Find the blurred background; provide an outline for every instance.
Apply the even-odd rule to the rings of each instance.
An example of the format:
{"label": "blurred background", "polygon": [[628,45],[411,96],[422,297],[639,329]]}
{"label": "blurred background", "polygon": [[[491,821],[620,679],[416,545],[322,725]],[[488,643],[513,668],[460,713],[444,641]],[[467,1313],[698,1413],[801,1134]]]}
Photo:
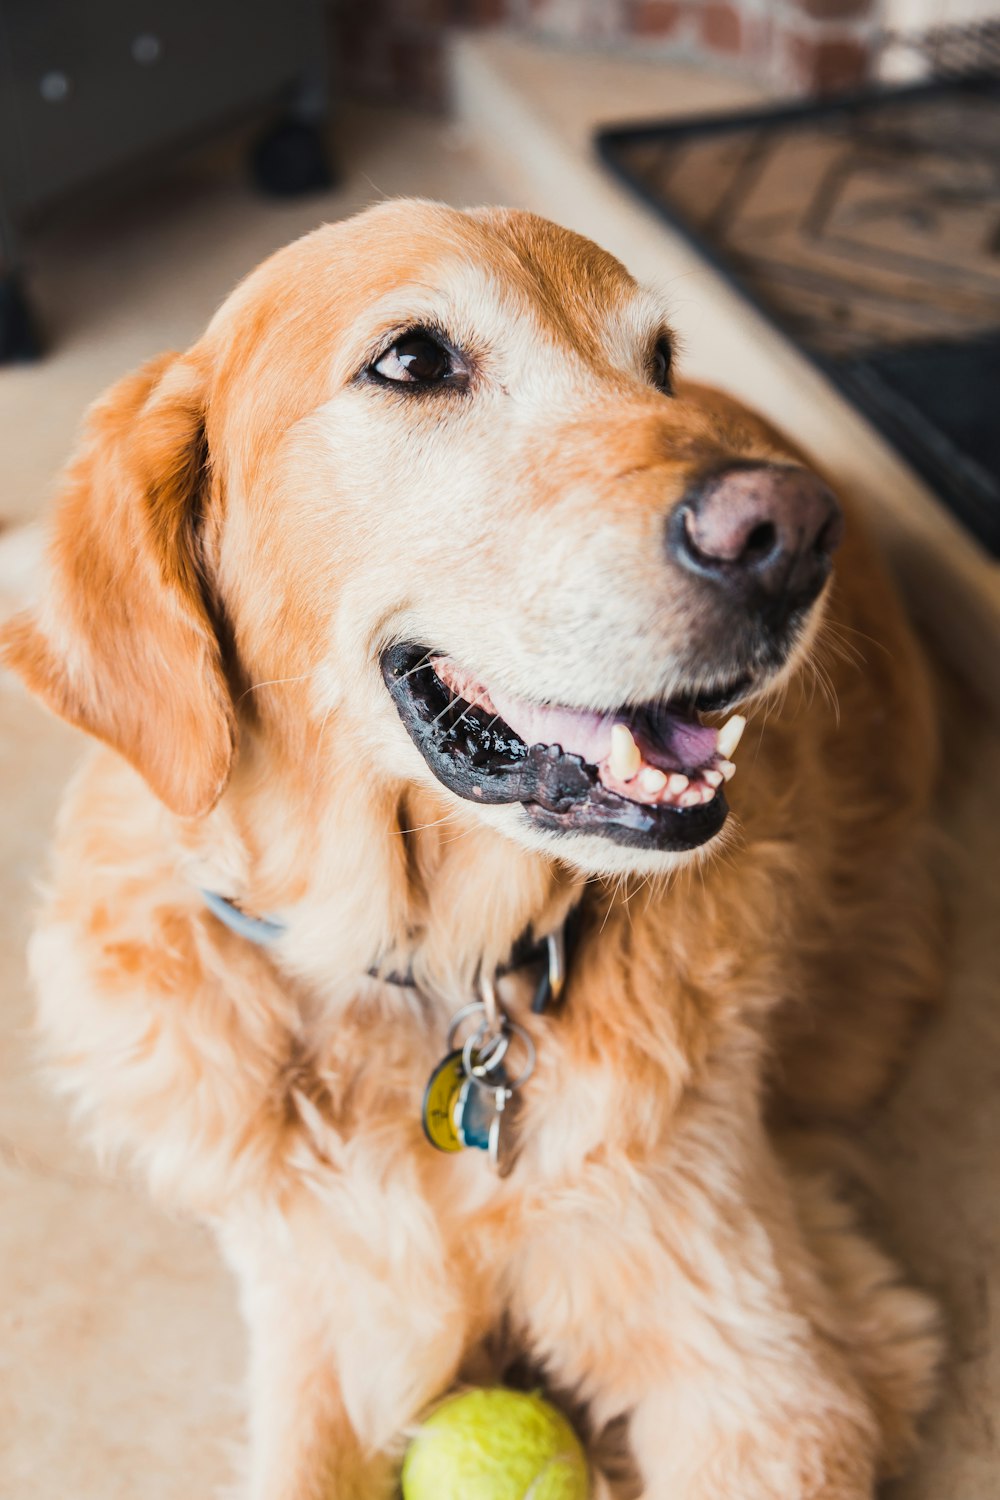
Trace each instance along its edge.
{"label": "blurred background", "polygon": [[[862,1131],[881,1167],[885,1238],[946,1305],[954,1352],[924,1458],[895,1500],[991,1500],[1000,1490],[1000,1352],[992,1310],[1000,1303],[1000,1214],[994,1168],[1000,1124],[1000,1018],[996,1004],[1000,659],[1000,12],[996,0],[338,0],[0,0],[0,615],[29,597],[37,571],[45,508],[85,407],[111,382],[160,350],[187,347],[237,280],[287,240],[389,195],[421,195],[461,205],[501,201],[533,209],[597,239],[664,294],[683,344],[683,373],[716,382],[764,410],[862,503],[939,665],[948,747],[941,824],[960,849],[953,990],[887,1112]],[[229,1283],[200,1229],[163,1218],[138,1188],[96,1167],[34,1075],[23,951],[58,793],[82,746],[0,675],[0,765],[4,858],[0,866],[0,1495],[11,1500],[178,1500],[231,1483],[241,1428],[242,1337]]]}

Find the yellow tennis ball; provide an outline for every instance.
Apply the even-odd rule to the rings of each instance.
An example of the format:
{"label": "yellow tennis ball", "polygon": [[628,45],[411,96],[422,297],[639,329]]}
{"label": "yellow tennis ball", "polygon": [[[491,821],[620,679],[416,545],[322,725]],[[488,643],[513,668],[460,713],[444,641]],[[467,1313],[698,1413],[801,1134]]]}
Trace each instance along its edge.
{"label": "yellow tennis ball", "polygon": [[527,1500],[586,1500],[589,1491],[587,1463],[580,1443],[568,1421],[542,1397],[501,1388],[471,1390],[448,1399],[424,1421],[406,1453],[402,1471],[403,1500]]}

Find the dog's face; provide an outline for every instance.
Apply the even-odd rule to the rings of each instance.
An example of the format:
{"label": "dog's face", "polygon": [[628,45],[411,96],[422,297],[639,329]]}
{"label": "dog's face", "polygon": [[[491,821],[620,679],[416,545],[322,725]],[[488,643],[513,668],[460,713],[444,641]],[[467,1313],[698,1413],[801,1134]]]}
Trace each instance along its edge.
{"label": "dog's face", "polygon": [[[128,753],[165,799],[191,813],[210,805],[222,787],[235,736],[231,683],[300,676],[317,733],[331,718],[330,775],[345,739],[365,756],[372,777],[443,787],[511,837],[591,872],[663,866],[713,840],[725,822],[728,760],[702,713],[733,709],[792,669],[814,625],[840,527],[836,503],[766,429],[673,384],[671,336],[661,307],[614,260],[587,242],[528,215],[399,202],[319,232],[276,256],[232,295],[195,351],[154,371],[152,383],[106,404],[63,513],[75,511],[57,542],[58,598],[39,631],[22,626],[14,661],[62,709]],[[91,577],[89,611],[104,609],[99,661],[67,637],[84,626],[79,581],[67,580],[69,538],[99,488],[92,471],[114,447],[146,522],[115,520],[158,550],[152,571],[174,597],[119,602],[122,566],[100,563],[103,605]],[[126,690],[121,661],[107,670],[117,621],[119,657],[142,634],[142,655],[164,659],[173,707],[154,736],[113,698]],[[229,683],[217,643],[220,618],[229,643]],[[104,717],[79,707],[88,694],[102,699]],[[77,663],[56,662],[58,641]]]}

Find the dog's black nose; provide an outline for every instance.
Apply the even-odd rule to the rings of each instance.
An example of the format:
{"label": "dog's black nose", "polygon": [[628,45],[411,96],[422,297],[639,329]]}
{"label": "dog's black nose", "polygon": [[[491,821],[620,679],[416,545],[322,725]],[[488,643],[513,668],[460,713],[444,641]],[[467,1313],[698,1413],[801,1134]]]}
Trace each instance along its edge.
{"label": "dog's black nose", "polygon": [[695,486],[676,507],[668,522],[668,552],[682,567],[724,588],[727,593],[750,602],[754,597],[769,604],[786,601],[791,605],[803,605],[816,597],[830,572],[831,556],[842,538],[843,517],[836,499],[818,476],[800,467],[771,465],[739,465],[712,475]]}

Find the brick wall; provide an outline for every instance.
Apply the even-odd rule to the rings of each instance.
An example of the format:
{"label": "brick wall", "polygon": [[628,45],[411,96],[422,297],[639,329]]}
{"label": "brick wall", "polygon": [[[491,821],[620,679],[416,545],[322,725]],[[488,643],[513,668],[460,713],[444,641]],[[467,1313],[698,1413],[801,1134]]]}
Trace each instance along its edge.
{"label": "brick wall", "polygon": [[524,35],[623,52],[707,62],[765,80],[789,95],[830,93],[865,82],[872,60],[877,16],[882,0],[339,0],[338,10],[345,84],[351,91],[370,97],[438,109],[446,106],[444,47],[450,29],[500,26]]}

